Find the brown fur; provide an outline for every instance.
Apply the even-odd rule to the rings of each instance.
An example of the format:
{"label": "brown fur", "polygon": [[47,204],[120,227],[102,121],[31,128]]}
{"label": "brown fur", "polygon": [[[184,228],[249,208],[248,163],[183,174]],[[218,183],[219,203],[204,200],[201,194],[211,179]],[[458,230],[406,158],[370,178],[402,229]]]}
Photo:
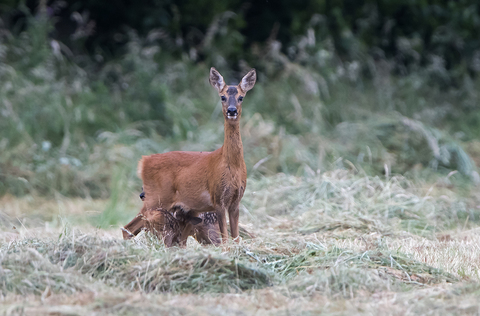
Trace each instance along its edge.
{"label": "brown fur", "polygon": [[127,240],[128,239],[132,238],[142,231],[141,230],[145,227],[145,225],[144,220],[141,212],[138,215],[134,217],[134,219],[122,228],[123,239]]}
{"label": "brown fur", "polygon": [[[226,86],[222,77],[212,66],[210,73],[210,82],[217,90],[222,100],[222,108],[224,116],[224,127],[225,133],[223,146],[214,152],[172,152],[143,156],[138,165],[138,172],[143,182],[145,197],[143,209],[152,210],[159,208],[170,209],[178,206],[190,212],[192,217],[207,212],[215,212],[217,217],[222,238],[224,242],[228,239],[225,211],[228,211],[229,215],[231,234],[234,239],[239,236],[238,222],[240,201],[243,196],[246,186],[247,173],[243,155],[243,147],[240,132],[240,122],[242,107],[242,100],[248,90],[252,88],[256,79],[255,69],[250,71],[237,86]],[[182,235],[181,239],[186,240],[193,227],[192,223],[187,222]],[[227,117],[227,109],[234,106],[238,114],[234,119]],[[234,87],[237,93],[232,93]]]}
{"label": "brown fur", "polygon": [[[124,239],[129,239],[135,236],[143,229],[147,230],[163,241],[167,247],[178,245],[185,246],[187,240],[181,238],[189,219],[181,212],[173,212],[158,208],[159,209],[145,211],[143,210],[128,224],[123,228],[123,235]],[[217,218],[215,213],[203,213],[199,215],[202,222],[194,226],[188,231],[187,236],[193,236],[199,242],[205,244],[213,244],[217,245],[221,243],[219,228]]]}

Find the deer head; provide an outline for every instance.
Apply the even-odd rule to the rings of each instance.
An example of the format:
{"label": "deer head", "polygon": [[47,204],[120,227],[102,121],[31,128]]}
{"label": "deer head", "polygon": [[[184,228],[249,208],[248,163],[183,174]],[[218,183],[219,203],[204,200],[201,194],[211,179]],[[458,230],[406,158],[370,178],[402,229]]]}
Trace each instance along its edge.
{"label": "deer head", "polygon": [[226,85],[224,80],[220,73],[213,67],[210,70],[210,75],[209,79],[212,86],[217,89],[222,103],[222,110],[226,122],[231,123],[237,123],[241,117],[242,107],[242,101],[246,94],[246,92],[253,88],[256,81],[256,73],[255,69],[250,70],[242,79],[238,85]]}

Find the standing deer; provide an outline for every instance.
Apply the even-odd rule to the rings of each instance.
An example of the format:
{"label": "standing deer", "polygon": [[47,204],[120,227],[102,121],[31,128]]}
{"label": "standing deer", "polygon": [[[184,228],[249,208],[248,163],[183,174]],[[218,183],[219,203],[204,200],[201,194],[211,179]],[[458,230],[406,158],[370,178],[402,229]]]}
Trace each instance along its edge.
{"label": "standing deer", "polygon": [[243,155],[243,147],[240,132],[240,120],[242,112],[242,102],[247,92],[252,89],[256,81],[256,72],[253,68],[244,76],[238,85],[226,85],[222,76],[213,66],[210,70],[209,82],[218,92],[221,99],[224,122],[224,145],[213,152],[189,152],[177,151],[143,156],[138,165],[138,173],[143,182],[144,196],[144,204],[141,212],[158,208],[167,209],[179,208],[188,214],[186,224],[181,235],[181,241],[185,240],[192,231],[192,227],[200,222],[198,213],[215,212],[219,225],[222,242],[227,242],[228,236],[225,211],[228,211],[232,238],[236,240],[239,235],[239,205],[246,187],[247,172]]}

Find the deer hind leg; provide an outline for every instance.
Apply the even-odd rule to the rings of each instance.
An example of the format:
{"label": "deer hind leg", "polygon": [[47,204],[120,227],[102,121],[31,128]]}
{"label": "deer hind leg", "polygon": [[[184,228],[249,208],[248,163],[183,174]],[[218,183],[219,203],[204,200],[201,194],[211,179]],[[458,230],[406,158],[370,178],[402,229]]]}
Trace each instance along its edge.
{"label": "deer hind leg", "polygon": [[229,219],[230,225],[231,235],[234,240],[238,242],[239,240],[238,235],[239,237],[239,205],[233,205],[229,210]]}
{"label": "deer hind leg", "polygon": [[202,244],[213,244],[217,246],[221,244],[220,231],[219,233],[218,225],[203,225],[202,223],[201,227],[195,228],[195,236],[198,242]]}
{"label": "deer hind leg", "polygon": [[219,226],[222,243],[226,243],[228,239],[228,234],[226,218],[225,214],[225,210],[221,207],[217,207],[216,213]]}
{"label": "deer hind leg", "polygon": [[213,244],[217,246],[220,245],[221,241],[219,227],[217,218],[216,213],[212,212],[208,212],[200,214],[200,218],[202,218],[203,222],[194,228],[194,232],[196,236],[197,241],[203,244]]}
{"label": "deer hind leg", "polygon": [[216,227],[210,228],[207,231],[207,237],[210,242],[216,246],[219,246],[221,243],[221,239],[218,227],[217,225]]}

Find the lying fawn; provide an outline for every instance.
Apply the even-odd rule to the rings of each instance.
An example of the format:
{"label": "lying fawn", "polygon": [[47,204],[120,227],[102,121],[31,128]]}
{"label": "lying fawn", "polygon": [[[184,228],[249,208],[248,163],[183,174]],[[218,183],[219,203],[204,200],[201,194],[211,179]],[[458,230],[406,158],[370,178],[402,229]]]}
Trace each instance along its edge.
{"label": "lying fawn", "polygon": [[[177,245],[182,246],[186,246],[186,239],[181,238],[182,234],[189,219],[185,217],[183,211],[170,210],[170,211],[159,208],[158,209],[146,210],[140,213],[129,223],[123,229],[123,235],[124,239],[128,239],[132,238],[144,229],[148,231],[160,239],[164,241],[165,246],[169,247]],[[202,223],[196,225],[188,232],[188,236],[193,236],[199,242],[205,244],[212,244],[219,245],[221,241],[217,218],[215,213],[203,213],[198,216]]]}

